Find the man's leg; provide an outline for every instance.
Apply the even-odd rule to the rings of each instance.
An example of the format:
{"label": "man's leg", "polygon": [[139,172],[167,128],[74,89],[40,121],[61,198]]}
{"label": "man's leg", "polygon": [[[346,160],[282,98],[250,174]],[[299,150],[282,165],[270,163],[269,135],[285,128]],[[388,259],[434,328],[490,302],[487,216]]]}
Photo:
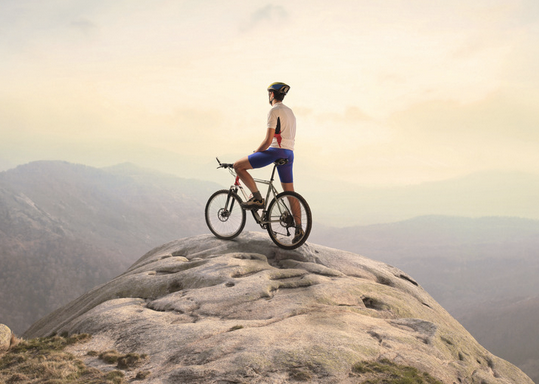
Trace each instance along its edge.
{"label": "man's leg", "polygon": [[248,157],[244,157],[234,163],[234,168],[236,172],[240,179],[245,185],[253,194],[258,191],[256,183],[252,177],[247,171],[248,170],[253,169],[248,159]]}
{"label": "man's leg", "polygon": [[234,163],[234,168],[241,181],[246,185],[253,194],[253,198],[248,201],[241,204],[243,208],[248,210],[259,209],[264,207],[264,200],[258,190],[256,183],[252,177],[249,173],[248,170],[253,168],[250,163],[247,156],[246,158],[241,159]]}
{"label": "man's leg", "polygon": [[[289,197],[289,201],[296,225],[296,227],[302,228],[301,227],[302,222],[301,219],[301,207],[298,200],[294,198]],[[290,191],[294,192],[294,187],[293,183],[281,183],[282,187],[284,191]]]}
{"label": "man's leg", "polygon": [[294,187],[293,183],[285,183],[281,182],[282,187],[284,191],[294,191]]}

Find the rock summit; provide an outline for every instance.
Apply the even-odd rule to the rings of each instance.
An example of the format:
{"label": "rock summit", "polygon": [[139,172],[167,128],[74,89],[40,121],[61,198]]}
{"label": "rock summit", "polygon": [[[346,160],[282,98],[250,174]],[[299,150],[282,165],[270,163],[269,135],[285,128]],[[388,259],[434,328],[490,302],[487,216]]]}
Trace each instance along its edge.
{"label": "rock summit", "polygon": [[497,383],[502,384],[534,384],[519,368],[489,353],[410,276],[395,267],[359,255],[308,243],[293,251],[285,251],[275,246],[265,233],[246,232],[233,241],[222,241],[208,234],[175,241],[154,249],[142,257],[120,276],[92,290],[37,322],[24,334],[25,338],[48,336],[57,333],[88,333],[94,335],[87,348],[119,350],[123,353],[141,353],[149,356],[144,368],[150,373],[144,382],[159,383],[288,383],[303,381],[318,383],[362,383],[373,373],[364,368],[375,361],[413,368],[436,382],[447,384]]}

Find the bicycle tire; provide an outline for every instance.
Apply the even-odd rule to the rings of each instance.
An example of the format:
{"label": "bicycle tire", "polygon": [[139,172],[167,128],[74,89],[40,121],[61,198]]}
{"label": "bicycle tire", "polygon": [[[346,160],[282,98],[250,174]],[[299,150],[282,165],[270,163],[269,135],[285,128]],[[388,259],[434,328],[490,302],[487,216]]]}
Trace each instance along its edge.
{"label": "bicycle tire", "polygon": [[[242,201],[237,194],[230,190],[219,190],[209,198],[205,208],[205,217],[206,223],[211,232],[218,238],[228,240],[235,238],[243,231],[246,221],[246,214],[240,205]],[[227,201],[229,206],[227,208]]]}
{"label": "bicycle tire", "polygon": [[[273,242],[281,248],[289,250],[296,249],[305,243],[310,234],[312,226],[312,216],[310,208],[307,202],[300,194],[290,191],[286,191],[277,195],[271,202],[268,208],[265,219],[268,233]],[[293,242],[295,230],[297,225],[297,214],[301,219],[301,227],[304,232],[303,237],[295,242]],[[295,216],[292,212],[292,205],[296,203],[299,210]],[[293,233],[290,233],[290,229],[293,229]]]}

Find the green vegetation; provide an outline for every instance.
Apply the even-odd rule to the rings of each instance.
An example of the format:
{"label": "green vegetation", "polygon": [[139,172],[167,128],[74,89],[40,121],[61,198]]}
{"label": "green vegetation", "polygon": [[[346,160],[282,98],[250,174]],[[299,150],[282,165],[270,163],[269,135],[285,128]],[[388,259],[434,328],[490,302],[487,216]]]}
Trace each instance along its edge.
{"label": "green vegetation", "polygon": [[[71,383],[94,384],[126,384],[125,375],[121,370],[130,369],[140,365],[148,356],[132,353],[123,355],[115,351],[107,351],[100,354],[95,351],[88,352],[88,356],[99,356],[100,359],[109,364],[117,364],[117,370],[106,372],[102,372],[95,368],[86,366],[82,360],[78,359],[70,353],[63,351],[67,346],[88,341],[91,337],[85,333],[71,336],[55,336],[21,341],[9,351],[0,357],[0,382],[9,384],[16,383],[49,383],[60,384]],[[142,379],[149,376],[149,371],[137,372],[136,379]]]}
{"label": "green vegetation", "polygon": [[352,376],[358,376],[365,379],[360,383],[365,384],[443,384],[442,382],[437,380],[425,372],[422,372],[413,367],[400,365],[394,363],[386,359],[379,361],[365,361],[356,363],[352,367]]}

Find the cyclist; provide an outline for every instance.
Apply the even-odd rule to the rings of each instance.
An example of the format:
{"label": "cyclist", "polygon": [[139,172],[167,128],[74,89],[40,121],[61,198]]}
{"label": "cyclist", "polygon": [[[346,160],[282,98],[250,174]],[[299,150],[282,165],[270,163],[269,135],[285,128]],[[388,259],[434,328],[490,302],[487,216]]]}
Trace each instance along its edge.
{"label": "cyclist", "polygon": [[[252,193],[253,197],[242,205],[243,209],[251,210],[263,208],[265,202],[258,189],[256,183],[247,170],[259,168],[269,165],[279,159],[283,158],[288,160],[287,164],[277,167],[283,191],[294,191],[293,178],[294,149],[296,129],[296,120],[293,111],[282,102],[291,87],[281,82],[276,82],[267,87],[269,102],[272,107],[268,114],[266,136],[254,153],[239,160],[234,163],[234,169],[239,177]],[[294,242],[298,241],[304,234],[301,228],[301,218],[299,213],[293,212],[296,219],[296,230]],[[299,207],[291,206],[292,210],[299,210]]]}

